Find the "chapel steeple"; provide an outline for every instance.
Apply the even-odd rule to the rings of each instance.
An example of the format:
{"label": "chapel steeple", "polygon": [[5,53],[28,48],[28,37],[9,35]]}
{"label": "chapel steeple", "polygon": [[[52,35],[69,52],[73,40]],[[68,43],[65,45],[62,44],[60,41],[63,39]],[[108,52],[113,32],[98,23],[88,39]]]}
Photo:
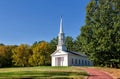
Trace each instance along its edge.
{"label": "chapel steeple", "polygon": [[65,37],[63,31],[63,27],[62,18],[61,16],[60,23],[60,31],[58,35],[58,41],[57,50],[63,50],[63,51],[67,50],[65,44]]}
{"label": "chapel steeple", "polygon": [[60,32],[58,33],[63,33],[63,27],[62,22],[62,18],[61,16],[60,23]]}

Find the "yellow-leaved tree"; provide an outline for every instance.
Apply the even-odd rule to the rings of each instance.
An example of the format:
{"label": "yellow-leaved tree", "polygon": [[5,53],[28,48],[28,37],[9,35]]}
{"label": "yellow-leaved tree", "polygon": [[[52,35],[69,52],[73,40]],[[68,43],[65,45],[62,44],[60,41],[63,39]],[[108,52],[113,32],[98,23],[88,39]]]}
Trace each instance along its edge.
{"label": "yellow-leaved tree", "polygon": [[49,44],[47,42],[43,41],[42,41],[38,43],[34,46],[33,45],[32,51],[33,49],[33,55],[30,57],[29,62],[32,66],[37,66],[46,65],[50,65],[50,49],[51,51]]}
{"label": "yellow-leaved tree", "polygon": [[30,47],[31,46],[29,46],[25,44],[21,44],[21,45],[17,47],[12,50],[13,54],[12,59],[13,57],[13,61],[11,62],[13,62],[15,66],[21,66],[26,67],[24,66],[29,66],[29,62],[28,61],[31,55],[32,55],[32,51]]}

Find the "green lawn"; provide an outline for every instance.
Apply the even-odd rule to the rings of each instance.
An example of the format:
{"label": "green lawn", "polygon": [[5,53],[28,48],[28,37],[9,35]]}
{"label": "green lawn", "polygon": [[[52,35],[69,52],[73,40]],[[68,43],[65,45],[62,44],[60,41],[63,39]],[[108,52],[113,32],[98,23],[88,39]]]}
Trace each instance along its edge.
{"label": "green lawn", "polygon": [[10,68],[0,68],[0,79],[2,78],[3,79],[62,79],[60,78],[67,79],[75,79],[73,78],[78,79],[84,79],[86,75],[87,76],[88,74],[87,73],[81,70],[76,67],[54,67],[46,66],[43,66],[39,67],[26,67]]}

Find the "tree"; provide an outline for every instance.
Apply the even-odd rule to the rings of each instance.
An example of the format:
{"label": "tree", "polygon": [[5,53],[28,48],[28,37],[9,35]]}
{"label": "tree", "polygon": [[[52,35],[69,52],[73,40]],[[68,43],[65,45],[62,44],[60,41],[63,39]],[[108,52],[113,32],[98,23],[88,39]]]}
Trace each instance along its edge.
{"label": "tree", "polygon": [[29,62],[28,62],[31,55],[32,55],[32,51],[30,47],[31,46],[29,46],[25,44],[21,44],[21,45],[15,48],[14,48],[12,52],[13,52],[13,57],[12,55],[13,61],[11,62],[13,62],[15,66],[21,66],[26,67],[24,66],[29,66]]}
{"label": "tree", "polygon": [[54,38],[49,42],[49,44],[51,49],[51,53],[53,53],[56,49],[56,47],[58,43],[58,37]]}
{"label": "tree", "polygon": [[0,48],[0,67],[11,67],[12,65],[12,48],[13,50],[14,46],[9,46],[1,45]]}
{"label": "tree", "polygon": [[79,36],[77,37],[76,38],[73,42],[74,43],[73,46],[74,51],[82,53],[84,53],[81,48],[81,44],[82,45],[79,37],[81,36]]}
{"label": "tree", "polygon": [[[67,50],[72,51],[76,50],[74,48],[75,44],[73,38],[70,36],[66,36],[65,39],[65,45],[67,49]],[[51,50],[52,50],[52,53],[55,51],[58,43],[58,37],[57,37],[55,38],[54,38],[49,42]]]}
{"label": "tree", "polygon": [[2,43],[0,43],[0,46],[6,46]]}
{"label": "tree", "polygon": [[86,23],[81,29],[81,33],[79,37],[82,45],[82,51],[84,51],[94,63],[96,65],[107,66],[116,67],[120,66],[120,34],[120,4],[120,0],[98,0],[100,1],[95,0],[91,0],[89,4],[87,6],[86,11]]}
{"label": "tree", "polygon": [[6,53],[6,49],[5,46],[0,46],[0,67],[2,67],[6,66],[6,58],[5,60],[6,56],[5,58]]}
{"label": "tree", "polygon": [[74,42],[72,37],[68,36],[65,38],[65,43],[67,50],[72,51],[74,51],[73,46],[74,46]]}
{"label": "tree", "polygon": [[32,47],[33,53],[31,57],[30,56],[29,63],[33,66],[37,66],[46,65],[50,65],[50,59],[51,61],[50,53],[51,55],[50,50],[51,52],[49,44],[47,42],[43,41],[39,43],[33,48]]}

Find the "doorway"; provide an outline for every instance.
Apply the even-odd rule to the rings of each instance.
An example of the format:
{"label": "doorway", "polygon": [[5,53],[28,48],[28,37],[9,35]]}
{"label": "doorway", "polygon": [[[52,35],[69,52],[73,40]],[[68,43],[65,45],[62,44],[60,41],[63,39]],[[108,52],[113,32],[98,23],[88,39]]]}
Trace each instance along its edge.
{"label": "doorway", "polygon": [[56,60],[56,66],[63,66],[64,57],[57,57]]}

